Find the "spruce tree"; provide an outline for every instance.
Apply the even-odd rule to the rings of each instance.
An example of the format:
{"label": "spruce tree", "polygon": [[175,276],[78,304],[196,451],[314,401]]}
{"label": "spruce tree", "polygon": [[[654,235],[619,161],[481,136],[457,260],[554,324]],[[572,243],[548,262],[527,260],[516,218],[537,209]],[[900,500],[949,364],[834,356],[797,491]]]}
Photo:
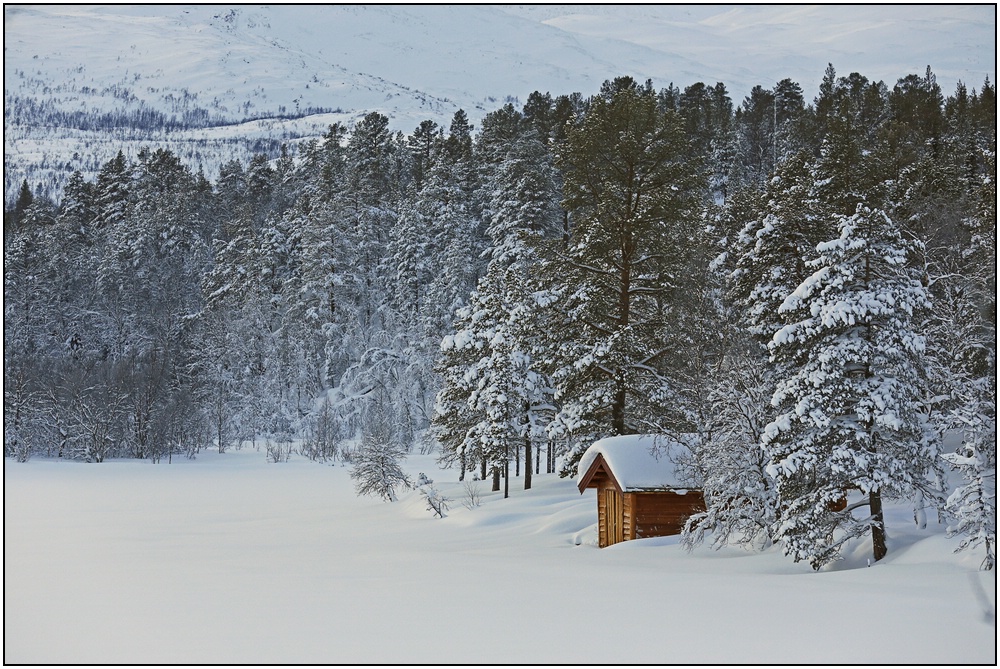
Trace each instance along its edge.
{"label": "spruce tree", "polygon": [[115,158],[105,164],[98,175],[96,184],[95,203],[97,211],[95,219],[97,226],[103,228],[112,226],[123,221],[128,203],[128,193],[130,185],[129,165],[123,153],[119,151]]}
{"label": "spruce tree", "polygon": [[5,212],[5,236],[18,230],[28,209],[34,201],[34,196],[30,188],[26,179],[22,182],[12,210],[8,213]]}
{"label": "spruce tree", "polygon": [[412,160],[413,177],[412,186],[417,192],[423,186],[423,179],[432,166],[435,158],[435,154],[443,140],[443,132],[434,121],[426,120],[421,122],[408,139],[407,144]]}
{"label": "spruce tree", "polygon": [[[535,363],[534,307],[536,300],[532,271],[537,265],[533,242],[555,233],[557,218],[553,169],[544,147],[532,133],[515,142],[491,183],[492,194],[487,210],[487,232],[493,245],[488,269],[455,321],[455,334],[447,336],[443,345],[445,385],[439,396],[437,422],[447,449],[463,461],[463,473],[468,454],[473,451],[493,470],[495,486],[500,472],[507,473],[511,457],[519,462],[520,449],[524,448],[525,488],[531,488],[530,460],[532,444],[542,438],[551,407],[551,384]],[[466,393],[463,407],[460,398],[460,389]],[[470,436],[477,442],[470,449]]]}
{"label": "spruce tree", "polygon": [[[776,332],[770,345],[773,361],[786,365],[790,374],[780,381],[772,401],[780,413],[764,430],[761,442],[769,458],[768,471],[776,480],[780,504],[777,534],[786,553],[817,568],[837,558],[844,543],[871,532],[875,561],[887,554],[882,499],[909,498],[926,485],[931,452],[922,401],[924,339],[915,330],[918,313],[930,307],[926,291],[907,259],[920,245],[903,238],[896,224],[880,210],[860,205],[853,216],[839,216],[840,237],[817,245],[819,257],[808,264],[814,271],[778,308],[788,323]],[[852,491],[860,491],[864,499],[839,510],[839,502]],[[855,508],[866,508],[859,518],[854,515]]]}
{"label": "spruce tree", "polygon": [[[441,387],[436,395],[432,425],[436,436],[442,447],[437,461],[443,466],[459,466],[459,481],[464,481],[467,472],[472,470],[477,463],[481,468],[481,477],[485,479],[487,468],[487,459],[484,455],[482,441],[479,437],[482,423],[482,416],[468,405],[472,389],[470,373],[474,365],[480,358],[480,352],[465,335],[448,334],[442,339],[435,369],[441,380]],[[472,310],[470,306],[464,306],[456,312],[454,326],[457,332],[464,332],[472,322]]]}

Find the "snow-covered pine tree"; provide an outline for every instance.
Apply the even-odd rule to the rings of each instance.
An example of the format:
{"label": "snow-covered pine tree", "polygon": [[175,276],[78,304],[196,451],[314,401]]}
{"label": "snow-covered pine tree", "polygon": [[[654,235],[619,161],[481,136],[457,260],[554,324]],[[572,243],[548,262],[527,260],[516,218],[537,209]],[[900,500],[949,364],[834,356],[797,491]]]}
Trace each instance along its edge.
{"label": "snow-covered pine tree", "polygon": [[197,321],[196,340],[200,343],[192,353],[192,368],[199,383],[195,394],[203,411],[209,418],[219,448],[260,437],[288,440],[292,427],[287,417],[289,399],[302,397],[301,388],[292,389],[286,384],[299,375],[291,371],[294,345],[289,339],[303,339],[300,328],[292,338],[285,336],[296,327],[290,317],[298,304],[289,294],[301,264],[301,245],[295,232],[289,240],[288,230],[300,222],[311,201],[306,196],[286,213],[272,198],[279,188],[278,175],[262,158],[255,158],[247,169],[234,160],[222,166],[214,202],[218,218],[212,241],[213,263],[202,277],[203,309]]}
{"label": "snow-covered pine tree", "polygon": [[463,379],[469,390],[466,401],[468,414],[477,418],[470,431],[480,440],[479,449],[495,476],[502,471],[508,480],[508,463],[523,451],[525,467],[524,488],[531,488],[531,447],[544,437],[544,431],[553,410],[551,381],[538,369],[531,355],[536,352],[532,336],[527,331],[535,320],[532,316],[534,293],[525,289],[527,279],[524,266],[492,263],[470,302],[470,327],[458,331],[453,339],[469,351],[471,360]]}
{"label": "snow-covered pine tree", "polygon": [[125,219],[107,222],[104,232],[108,243],[98,268],[100,299],[105,312],[112,354],[123,366],[123,370],[109,376],[127,397],[128,422],[120,445],[132,457],[147,457],[162,448],[160,432],[153,428],[170,395],[179,370],[173,368],[182,361],[191,316],[201,310],[201,296],[197,280],[206,269],[209,256],[206,231],[212,222],[204,219],[211,197],[207,182],[197,179],[171,151],[161,149],[140,152],[134,167]]}
{"label": "snow-covered pine tree", "polygon": [[[446,362],[445,388],[440,396],[438,423],[445,429],[449,445],[466,453],[471,434],[480,441],[476,449],[494,474],[494,487],[502,470],[506,475],[509,461],[524,449],[525,472],[524,487],[531,488],[530,460],[533,445],[541,436],[551,410],[550,382],[533,361],[537,338],[532,317],[537,298],[531,272],[538,262],[531,242],[554,232],[557,220],[553,169],[544,147],[533,134],[518,139],[497,171],[487,212],[489,221],[487,232],[493,244],[488,269],[470,298],[468,307],[460,311],[455,323],[456,335],[447,337],[442,347]],[[464,389],[467,405],[459,408],[448,402],[459,390],[448,386],[457,382]],[[463,415],[473,422],[460,433],[447,434],[449,425]],[[447,368],[458,366],[465,369],[461,376]]]}
{"label": "snow-covered pine tree", "polygon": [[679,106],[678,110],[685,121],[685,132],[692,141],[691,146],[693,155],[709,156],[711,152],[712,142],[715,137],[722,136],[727,132],[732,119],[732,103],[722,82],[715,87],[706,86],[703,82],[697,82],[685,88],[678,100]]}
{"label": "snow-covered pine tree", "polygon": [[94,348],[94,328],[97,314],[85,305],[92,304],[96,297],[91,279],[96,272],[97,258],[94,247],[99,240],[94,233],[93,184],[85,183],[80,172],[75,172],[70,178],[65,188],[63,200],[53,224],[39,227],[41,254],[45,261],[45,269],[36,273],[36,279],[42,282],[41,291],[33,297],[35,301],[43,299],[47,302],[48,327],[52,336],[70,349],[71,355],[80,356],[84,347]]}
{"label": "snow-covered pine tree", "polygon": [[525,130],[532,129],[541,141],[547,145],[553,137],[554,126],[553,101],[551,94],[547,92],[543,94],[536,90],[529,95],[522,109],[523,126]]}
{"label": "snow-covered pine tree", "polygon": [[961,440],[955,452],[942,454],[942,463],[956,470],[962,481],[949,495],[945,473],[940,471],[941,496],[928,501],[938,507],[939,516],[949,516],[951,532],[964,536],[958,550],[985,544],[987,553],[983,567],[993,564],[995,551],[996,373],[996,234],[995,103],[986,120],[977,118],[975,92],[970,96],[961,83],[946,104],[943,134],[939,92],[932,78],[911,76],[901,80],[891,95],[893,116],[889,129],[898,138],[894,157],[898,174],[892,183],[894,215],[925,243],[924,263],[934,309],[927,313],[921,328],[927,338],[927,368],[932,422],[943,443]]}
{"label": "snow-covered pine tree", "polygon": [[463,332],[472,326],[472,308],[468,305],[457,310],[454,325],[457,334],[448,334],[442,339],[439,356],[435,368],[441,379],[441,387],[436,396],[432,423],[436,437],[442,446],[438,461],[443,466],[459,466],[459,481],[465,480],[465,476],[477,463],[480,467],[480,478],[485,478],[487,471],[487,461],[482,452],[482,442],[479,438],[480,415],[470,409],[468,399],[472,391],[470,371],[479,358],[479,351],[482,347],[482,342],[472,343]]}
{"label": "snow-covered pine tree", "polygon": [[443,141],[443,132],[433,120],[423,120],[407,139],[407,145],[410,153],[412,164],[412,180],[411,185],[417,192],[422,186],[424,177],[432,166],[435,159],[434,154]]}
{"label": "snow-covered pine tree", "polygon": [[[390,273],[395,279],[394,289],[386,296],[393,315],[391,327],[387,331],[392,343],[379,363],[391,372],[383,379],[393,387],[392,393],[400,420],[409,423],[410,432],[426,427],[432,418],[434,397],[440,384],[434,373],[434,364],[442,338],[451,331],[455,311],[467,302],[478,268],[475,239],[479,225],[471,203],[471,161],[467,151],[457,149],[465,143],[456,139],[456,157],[444,151],[443,142],[439,138],[432,143],[420,187],[400,206],[400,214],[393,229],[387,261]],[[455,131],[464,126],[460,119]]]}
{"label": "snow-covered pine tree", "polygon": [[974,179],[972,215],[963,220],[967,241],[962,247],[961,258],[951,258],[955,262],[945,264],[948,256],[939,260],[935,273],[937,293],[942,293],[944,309],[935,311],[929,320],[939,391],[945,393],[939,405],[938,427],[943,432],[952,431],[962,434],[962,444],[955,452],[942,454],[942,458],[961,474],[962,481],[948,497],[944,510],[955,520],[948,530],[952,535],[964,535],[957,551],[982,545],[986,553],[981,568],[992,569],[996,561],[996,404],[997,398],[996,329],[996,173],[994,153],[987,160],[985,173]]}
{"label": "snow-covered pine tree", "polygon": [[[433,204],[422,187],[416,196],[411,197],[402,203],[399,217],[393,230],[389,252],[395,288],[391,295],[393,307],[405,321],[413,325],[416,330],[424,311],[435,306],[427,304],[427,291],[437,268],[433,252]],[[421,181],[426,186],[433,178],[429,166]]]}
{"label": "snow-covered pine tree", "polygon": [[352,434],[362,427],[361,419],[377,396],[388,403],[386,409],[403,442],[428,420],[431,389],[423,387],[430,375],[429,356],[419,354],[422,342],[413,325],[412,292],[396,290],[397,268],[393,254],[406,244],[398,238],[403,213],[409,209],[404,197],[409,181],[410,150],[400,136],[389,133],[387,117],[373,112],[356,124],[347,141],[342,128],[332,127],[322,146],[312,152],[318,168],[306,183],[320,197],[305,228],[307,237],[321,241],[322,248],[304,251],[303,288],[323,298],[316,311],[307,311],[307,315],[317,314],[325,345],[324,381],[332,385],[331,401],[345,434]]}
{"label": "snow-covered pine tree", "polygon": [[34,196],[26,179],[23,179],[13,206],[9,211],[5,209],[4,220],[4,232],[5,240],[18,231],[25,212],[32,203]]}
{"label": "snow-covered pine tree", "polygon": [[[907,498],[925,486],[930,463],[930,437],[923,405],[923,338],[914,331],[919,312],[930,307],[926,291],[907,258],[920,244],[906,239],[883,211],[859,205],[855,215],[838,217],[839,237],[817,245],[819,257],[808,264],[815,271],[778,308],[789,322],[775,333],[770,347],[773,361],[786,366],[788,376],[781,380],[771,401],[780,413],[765,427],[761,442],[769,460],[768,471],[776,480],[780,504],[776,538],[796,561],[805,559],[816,569],[837,558],[844,543],[871,532],[875,561],[883,558],[887,551],[882,511],[882,499]],[[864,499],[841,508],[841,501],[852,491],[860,491]],[[859,518],[853,514],[857,508],[867,509]]]}
{"label": "snow-covered pine tree", "polygon": [[[47,423],[44,398],[48,389],[56,380],[54,370],[46,370],[45,359],[55,348],[47,335],[50,328],[45,280],[48,254],[44,242],[45,227],[12,225],[5,228],[4,249],[4,385],[4,455],[16,457],[21,462],[29,460],[36,442],[40,446],[46,436],[41,428]],[[18,212],[18,225],[24,212]]]}
{"label": "snow-covered pine tree", "polygon": [[996,562],[996,521],[997,517],[996,498],[996,458],[990,449],[995,449],[996,437],[995,417],[987,414],[969,416],[965,431],[967,442],[954,452],[942,454],[942,458],[961,474],[964,482],[953,490],[946,502],[946,510],[957,520],[947,528],[950,536],[963,536],[957,551],[983,546],[986,554],[980,566],[984,570],[992,570]]}
{"label": "snow-covered pine tree", "polygon": [[96,210],[95,223],[97,227],[108,227],[120,222],[124,219],[128,203],[128,196],[130,184],[129,164],[121,150],[115,158],[107,162],[102,168],[98,175],[95,190],[95,206]]}
{"label": "snow-covered pine tree", "polygon": [[971,382],[966,387],[955,414],[965,431],[965,444],[956,454],[943,456],[962,473],[964,481],[947,500],[947,509],[957,520],[950,532],[966,535],[959,549],[983,545],[986,552],[982,569],[992,569],[996,561],[997,428],[996,281],[996,221],[996,155],[995,151],[987,154],[976,215],[969,219],[972,236],[968,257],[979,266],[980,271],[972,273],[973,294],[980,309],[980,321],[966,344],[971,349],[965,359],[973,363],[968,370]]}
{"label": "snow-covered pine tree", "polygon": [[776,111],[774,93],[758,85],[752,88],[749,95],[744,99],[735,120],[735,136],[738,182],[741,185],[754,188],[763,188],[775,168],[776,140],[774,123]]}
{"label": "snow-covered pine tree", "polygon": [[[787,187],[789,200],[802,191],[789,184],[797,182],[795,169],[781,169],[764,194],[753,188],[740,188],[731,195],[715,225],[720,255],[712,262],[713,276],[717,273],[720,293],[716,331],[721,342],[716,359],[708,370],[705,409],[700,423],[702,437],[693,449],[693,476],[702,482],[707,510],[691,517],[685,527],[682,541],[690,549],[708,539],[715,549],[729,544],[768,545],[777,507],[774,482],[765,470],[767,460],[758,443],[764,427],[775,415],[769,401],[775,385],[774,367],[768,363],[764,336],[754,336],[754,332],[773,334],[775,319],[767,316],[763,305],[755,305],[749,298],[761,284],[761,295],[771,295],[779,285],[800,274],[798,261],[782,267],[781,261],[791,261],[790,249],[774,248],[780,231],[800,222],[790,202],[777,206]],[[766,201],[776,212],[766,218],[760,214]],[[790,218],[789,224],[778,216]]]}
{"label": "snow-covered pine tree", "polygon": [[466,187],[470,165],[441,159],[429,172],[414,207],[413,222],[423,229],[424,235],[415,251],[422,251],[422,257],[413,258],[413,276],[402,275],[420,296],[418,321],[429,339],[439,341],[450,329],[455,310],[464,304],[475,285],[478,267],[476,235],[479,223],[473,211],[470,192]]}
{"label": "snow-covered pine tree", "polygon": [[[731,372],[719,376],[720,384],[712,395],[716,408],[712,440],[704,441],[699,450],[706,476],[707,513],[688,529],[703,532],[711,522],[715,544],[756,538],[766,543],[778,510],[774,480],[758,479],[763,455],[756,447],[762,428],[776,417],[770,402],[755,405],[753,398],[772,397],[779,380],[794,373],[788,360],[767,360],[766,344],[785,321],[779,309],[789,295],[813,273],[809,263],[817,259],[816,245],[836,235],[835,214],[852,214],[869,181],[858,142],[851,137],[852,102],[838,91],[831,67],[827,73],[830,85],[823,103],[831,108],[817,159],[804,151],[793,152],[794,146],[807,146],[806,137],[800,136],[801,92],[789,79],[778,83],[773,93],[757,89],[744,103],[744,112],[737,121],[757,157],[748,163],[755,170],[778,160],[760,195],[748,187],[736,193],[726,208],[722,223],[732,244],[720,261],[728,268],[727,293],[738,323],[751,337],[727,337],[735,345],[728,350],[722,366]],[[776,115],[782,135],[780,148],[772,129]],[[836,111],[831,107],[837,95],[846,100]],[[704,536],[688,533],[689,541]]]}
{"label": "snow-covered pine tree", "polygon": [[346,165],[346,199],[349,214],[346,229],[352,237],[353,257],[349,266],[344,267],[342,272],[344,292],[354,303],[358,320],[359,336],[363,339],[375,332],[383,330],[385,325],[382,321],[383,305],[388,301],[386,256],[389,245],[389,236],[397,217],[402,185],[392,178],[397,153],[405,152],[405,147],[399,146],[388,128],[388,118],[373,111],[356,124],[347,142]]}
{"label": "snow-covered pine tree", "polygon": [[792,80],[787,78],[776,83],[773,89],[776,107],[774,114],[776,123],[775,144],[772,151],[776,160],[779,164],[787,157],[805,149],[807,145],[803,122],[806,110],[801,86]]}
{"label": "snow-covered pine tree", "polygon": [[[474,292],[470,305],[474,311],[475,328],[468,334],[485,342],[481,356],[472,366],[474,387],[468,398],[469,408],[481,418],[477,433],[481,442],[483,455],[494,478],[494,490],[500,474],[504,480],[504,497],[509,496],[510,462],[519,447],[528,405],[524,397],[527,393],[526,383],[528,370],[525,357],[519,354],[502,317],[498,318],[502,308],[501,291],[491,291],[488,286],[495,277],[488,271],[480,285],[484,292]],[[530,488],[530,476],[526,483]]]}
{"label": "snow-covered pine tree", "polygon": [[[488,178],[491,174],[507,156],[508,152],[520,135],[526,131],[521,113],[516,110],[512,104],[508,103],[501,108],[487,114],[483,119],[480,131],[476,138],[474,147],[477,166]],[[486,188],[486,199],[489,199],[490,184],[484,184]]]}

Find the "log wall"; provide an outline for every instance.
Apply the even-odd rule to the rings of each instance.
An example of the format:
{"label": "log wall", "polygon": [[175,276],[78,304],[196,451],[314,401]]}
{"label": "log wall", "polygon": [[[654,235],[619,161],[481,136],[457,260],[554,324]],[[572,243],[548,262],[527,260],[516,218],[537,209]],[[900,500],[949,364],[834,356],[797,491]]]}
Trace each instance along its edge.
{"label": "log wall", "polygon": [[640,538],[680,534],[687,518],[694,513],[706,510],[702,492],[690,491],[683,495],[669,492],[657,493],[629,493],[625,497],[633,497],[632,505],[634,517],[632,521],[634,529],[631,538]]}

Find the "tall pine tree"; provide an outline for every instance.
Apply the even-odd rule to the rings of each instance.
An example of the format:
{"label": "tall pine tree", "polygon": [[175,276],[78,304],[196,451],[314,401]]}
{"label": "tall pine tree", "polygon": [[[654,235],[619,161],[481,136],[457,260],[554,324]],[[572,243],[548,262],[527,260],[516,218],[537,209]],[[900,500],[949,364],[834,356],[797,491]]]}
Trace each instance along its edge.
{"label": "tall pine tree", "polygon": [[[570,213],[573,227],[566,251],[556,249],[547,270],[554,279],[560,325],[548,329],[560,337],[549,348],[558,398],[563,403],[554,425],[560,436],[586,441],[608,435],[667,430],[686,431],[691,428],[676,411],[676,392],[665,363],[675,318],[672,305],[688,280],[685,271],[693,240],[697,235],[702,178],[693,162],[681,117],[673,111],[661,112],[650,83],[641,88],[628,78],[607,82],[578,125],[570,128],[558,162],[565,175],[563,207]],[[564,464],[564,474],[572,471],[581,452],[578,448]]]}
{"label": "tall pine tree", "polygon": [[[840,237],[817,246],[819,257],[808,264],[815,270],[778,308],[788,322],[772,338],[772,360],[788,365],[789,375],[780,381],[772,401],[780,413],[765,429],[761,442],[769,458],[768,471],[776,479],[780,505],[776,536],[796,561],[806,559],[816,569],[839,556],[841,547],[853,538],[871,532],[875,561],[887,552],[882,499],[907,498],[927,485],[926,475],[932,463],[925,412],[921,404],[923,339],[914,329],[918,313],[930,306],[925,288],[907,261],[918,245],[903,238],[897,226],[880,210],[861,205],[853,216],[839,218]],[[850,491],[860,491],[864,499],[841,509],[841,501]],[[853,514],[858,507],[866,510],[857,517]]]}

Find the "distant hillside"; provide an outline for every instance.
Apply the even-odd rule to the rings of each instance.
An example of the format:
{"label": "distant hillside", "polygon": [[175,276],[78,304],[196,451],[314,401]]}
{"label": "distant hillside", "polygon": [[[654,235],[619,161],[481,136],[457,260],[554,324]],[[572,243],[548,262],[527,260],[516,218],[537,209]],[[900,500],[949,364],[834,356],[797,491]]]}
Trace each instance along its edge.
{"label": "distant hillside", "polygon": [[906,7],[602,6],[209,6],[205,5],[9,6],[5,6],[5,197],[25,178],[54,195],[73,169],[90,176],[121,148],[133,155],[142,144],[167,147],[189,164],[215,177],[222,157],[246,160],[252,153],[276,154],[282,144],[317,136],[334,120],[351,124],[370,110],[387,114],[395,130],[410,132],[425,118],[446,126],[457,109],[465,109],[473,123],[508,100],[523,102],[532,91],[594,93],[604,80],[624,73],[660,86],[723,81],[737,102],[757,83],[766,87],[787,76],[802,83],[810,98],[828,61],[841,72],[856,70],[892,85],[897,77],[932,66],[946,92],[961,78],[971,87],[994,75],[995,8],[991,6]]}

